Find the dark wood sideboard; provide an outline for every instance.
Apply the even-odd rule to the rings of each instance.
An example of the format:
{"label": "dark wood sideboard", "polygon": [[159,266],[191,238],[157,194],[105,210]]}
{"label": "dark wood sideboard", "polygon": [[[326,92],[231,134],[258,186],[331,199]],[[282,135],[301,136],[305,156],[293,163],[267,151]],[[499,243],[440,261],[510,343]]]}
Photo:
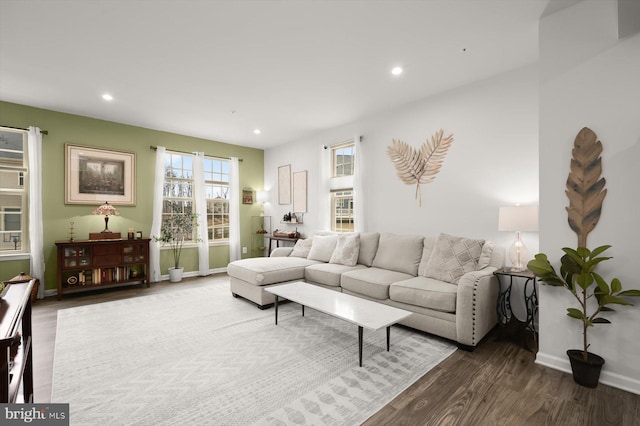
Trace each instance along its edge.
{"label": "dark wood sideboard", "polygon": [[57,251],[57,295],[59,300],[63,294],[91,290],[99,288],[112,287],[144,283],[149,287],[149,245],[150,239],[91,240],[56,241]]}

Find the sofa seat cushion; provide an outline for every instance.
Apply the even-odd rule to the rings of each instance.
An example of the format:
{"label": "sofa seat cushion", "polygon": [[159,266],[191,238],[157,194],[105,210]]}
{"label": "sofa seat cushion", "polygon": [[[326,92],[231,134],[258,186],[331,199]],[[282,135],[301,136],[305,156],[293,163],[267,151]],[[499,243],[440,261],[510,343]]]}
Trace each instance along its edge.
{"label": "sofa seat cushion", "polygon": [[304,279],[304,268],[319,262],[302,258],[294,257],[269,257],[267,258],[251,258],[234,261],[228,264],[227,269],[227,274],[231,276],[251,284],[260,286],[299,279]]}
{"label": "sofa seat cushion", "polygon": [[389,298],[394,301],[444,312],[454,313],[456,309],[456,303],[458,286],[457,285],[430,278],[422,277],[416,277],[404,281],[396,282],[389,288]]}
{"label": "sofa seat cushion", "polygon": [[319,263],[305,267],[305,281],[312,282],[334,287],[339,287],[341,282],[341,277],[342,273],[365,268],[364,265],[349,266],[340,264],[333,264]]}
{"label": "sofa seat cushion", "polygon": [[341,277],[341,287],[353,293],[361,294],[369,297],[381,300],[385,300],[389,298],[389,287],[392,283],[406,280],[412,278],[410,274],[372,267],[370,268],[360,269],[343,273]]}

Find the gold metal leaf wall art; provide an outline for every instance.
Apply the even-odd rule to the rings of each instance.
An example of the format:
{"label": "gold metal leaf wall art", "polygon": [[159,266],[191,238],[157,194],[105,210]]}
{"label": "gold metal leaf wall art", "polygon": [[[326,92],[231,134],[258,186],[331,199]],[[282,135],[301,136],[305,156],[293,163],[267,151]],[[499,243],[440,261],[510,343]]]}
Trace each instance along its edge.
{"label": "gold metal leaf wall art", "polygon": [[575,139],[569,173],[566,185],[566,192],[570,203],[567,209],[569,226],[578,235],[578,247],[587,247],[587,235],[594,229],[600,217],[603,201],[608,190],[604,188],[606,181],[604,177],[600,177],[602,171],[601,156],[603,148],[595,133],[585,126],[577,135]]}
{"label": "gold metal leaf wall art", "polygon": [[443,131],[441,128],[432,138],[425,141],[419,151],[406,143],[399,140],[393,139],[392,145],[387,147],[387,153],[395,167],[399,178],[407,185],[416,185],[416,197],[421,208],[421,198],[420,185],[429,183],[433,181],[440,170],[445,157],[454,139],[452,134],[443,138]]}

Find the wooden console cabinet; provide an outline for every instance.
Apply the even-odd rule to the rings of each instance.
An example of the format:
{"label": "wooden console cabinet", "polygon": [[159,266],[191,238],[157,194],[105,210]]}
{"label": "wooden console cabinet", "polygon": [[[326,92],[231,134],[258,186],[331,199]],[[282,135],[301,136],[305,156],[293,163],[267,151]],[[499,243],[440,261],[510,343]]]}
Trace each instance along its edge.
{"label": "wooden console cabinet", "polygon": [[98,288],[113,287],[133,284],[146,283],[149,288],[149,239],[121,239],[117,240],[94,240],[56,241],[57,251],[57,278],[58,300],[63,294],[90,290]]}
{"label": "wooden console cabinet", "polygon": [[[15,403],[20,402],[33,403],[33,370],[32,347],[31,296],[31,291],[35,280],[22,283],[9,284],[0,302],[0,403]],[[22,384],[23,398],[19,399],[19,391]]]}

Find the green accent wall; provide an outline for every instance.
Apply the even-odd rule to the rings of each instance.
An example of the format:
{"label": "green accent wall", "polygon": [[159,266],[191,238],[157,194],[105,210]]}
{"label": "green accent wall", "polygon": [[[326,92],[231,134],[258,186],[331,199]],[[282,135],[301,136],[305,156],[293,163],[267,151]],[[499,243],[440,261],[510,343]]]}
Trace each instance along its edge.
{"label": "green accent wall", "polygon": [[[70,221],[74,222],[74,239],[87,239],[89,232],[100,232],[104,227],[104,217],[90,214],[96,205],[65,205],[65,143],[132,152],[136,153],[136,206],[118,206],[121,216],[110,216],[109,229],[114,232],[120,232],[126,238],[128,228],[142,231],[144,237],[149,237],[151,227],[155,160],[155,150],[150,149],[150,145],[188,152],[201,151],[209,156],[238,157],[244,160],[240,163],[240,190],[251,187],[254,191],[263,189],[264,163],[264,150],[257,149],[149,129],[0,101],[0,125],[21,128],[32,126],[48,131],[48,135],[43,135],[43,192],[41,198],[43,206],[44,252],[46,268],[44,280],[46,289],[56,289],[56,259],[55,240],[68,240]],[[251,248],[251,216],[259,215],[260,209],[258,202],[251,205],[240,204],[241,246]],[[21,272],[29,272],[29,260],[15,260],[3,261],[0,255],[1,280],[7,280]],[[229,261],[228,245],[210,246],[210,269],[225,268]],[[198,270],[198,257],[196,248],[185,248],[181,262],[187,272]],[[172,257],[166,249],[161,252],[161,272],[166,275],[168,267],[172,266]]]}

